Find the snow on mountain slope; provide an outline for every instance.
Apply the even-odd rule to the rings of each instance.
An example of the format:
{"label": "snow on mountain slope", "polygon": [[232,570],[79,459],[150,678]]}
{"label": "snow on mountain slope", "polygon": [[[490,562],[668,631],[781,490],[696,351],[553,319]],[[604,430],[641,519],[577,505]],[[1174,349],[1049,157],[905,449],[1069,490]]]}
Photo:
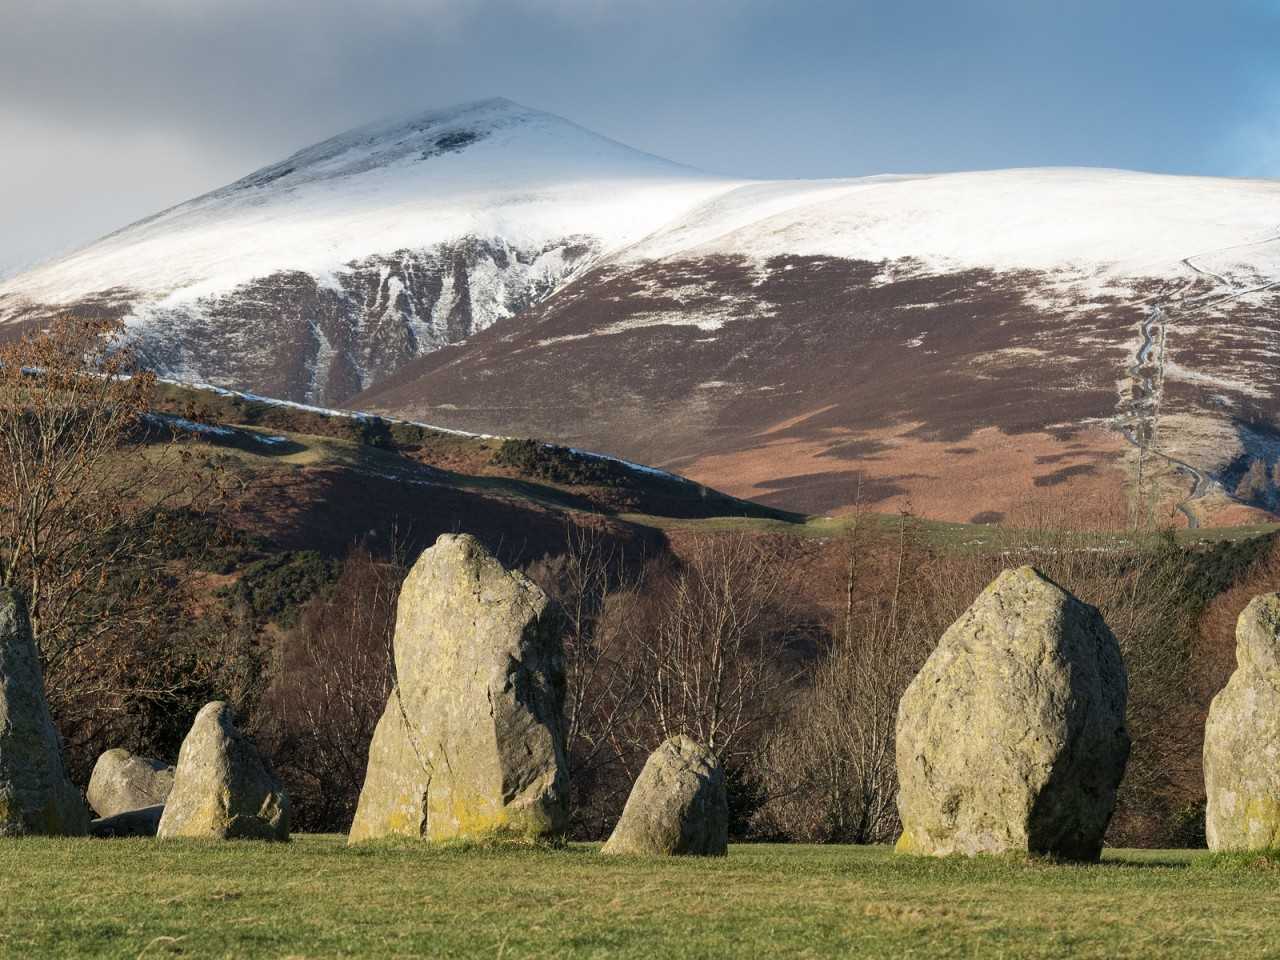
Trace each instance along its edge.
{"label": "snow on mountain slope", "polygon": [[301,151],[232,184],[127,227],[78,252],[5,285],[3,292],[45,302],[67,302],[98,290],[104,278],[135,291],[166,296],[168,304],[230,287],[275,270],[300,270],[320,274],[373,252],[423,247],[464,237],[500,237],[513,246],[533,249],[568,236],[592,236],[609,248],[645,235],[727,184],[598,136],[561,119],[502,100],[490,100],[398,121],[366,126]]}
{"label": "snow on mountain slope", "polygon": [[[1032,269],[1080,272],[1100,279],[1184,275],[1181,259],[1193,253],[1235,246],[1240,255],[1225,262],[1246,266],[1257,257],[1248,244],[1280,233],[1280,182],[1166,176],[1104,169],[1034,168],[983,172],[809,182],[801,181],[744,185],[710,200],[674,224],[626,250],[625,257],[632,260],[741,254],[761,261],[780,256],[826,256],[873,261],[910,258],[929,271],[978,267],[1000,270]],[[1276,252],[1263,255],[1270,266],[1280,260]]]}
{"label": "snow on mountain slope", "polygon": [[675,222],[599,263],[526,313],[446,353],[416,361],[358,399],[362,404],[474,429],[501,428],[588,446],[675,469],[738,494],[793,509],[824,511],[847,506],[853,498],[956,520],[1003,517],[1046,489],[1082,503],[1113,496],[1125,472],[1160,484],[1162,502],[1191,522],[1200,517],[1185,501],[1230,492],[1251,460],[1280,458],[1280,182],[1161,176],[1110,170],[1038,169],[806,182],[748,183],[717,194]]}
{"label": "snow on mountain slope", "polygon": [[1230,488],[1252,461],[1280,462],[1280,183],[1066,168],[770,182],[709,176],[597,136],[567,121],[498,99],[352,130],[0,285],[0,322],[38,321],[59,308],[124,316],[154,366],[165,375],[331,408],[351,402],[469,430],[533,435],[670,467],[731,492],[798,510],[835,510],[859,490],[865,502],[915,506],[950,519],[1000,516],[1041,488],[1106,487],[1122,459],[1147,481],[1156,465],[1196,498]]}
{"label": "snow on mountain slope", "polygon": [[281,393],[290,399],[338,402],[410,358],[468,335],[527,306],[601,253],[637,240],[706,198],[735,185],[607,140],[560,118],[497,99],[363,127],[311,147],[225,187],[127,227],[63,259],[0,283],[0,320],[38,317],[62,306],[106,310],[128,317],[157,366],[172,374]]}

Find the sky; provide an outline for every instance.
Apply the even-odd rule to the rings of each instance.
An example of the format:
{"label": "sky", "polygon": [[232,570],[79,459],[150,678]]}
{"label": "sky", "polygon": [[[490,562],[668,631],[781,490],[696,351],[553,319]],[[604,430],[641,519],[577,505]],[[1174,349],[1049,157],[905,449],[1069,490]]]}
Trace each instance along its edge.
{"label": "sky", "polygon": [[1280,0],[607,0],[0,0],[0,277],[242,176],[323,138],[373,120],[497,95],[558,114],[624,143],[710,171],[757,177],[816,177],[1046,165],[1088,165],[1203,175],[1280,177]]}

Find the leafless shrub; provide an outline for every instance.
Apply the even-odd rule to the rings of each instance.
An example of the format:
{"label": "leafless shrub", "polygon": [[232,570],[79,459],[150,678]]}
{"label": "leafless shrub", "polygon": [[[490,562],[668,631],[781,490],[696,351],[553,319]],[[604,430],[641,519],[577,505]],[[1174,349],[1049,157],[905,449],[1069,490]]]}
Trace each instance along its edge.
{"label": "leafless shrub", "polygon": [[641,682],[640,703],[628,732],[634,742],[651,750],[671,734],[684,733],[715,751],[722,761],[731,763],[751,750],[752,737],[777,716],[792,693],[796,669],[787,667],[788,651],[796,639],[798,625],[794,545],[784,540],[731,534],[696,537],[682,553],[680,566],[644,583],[649,601],[627,624],[634,665]]}
{"label": "leafless shrub", "polygon": [[351,822],[364,778],[370,741],[394,683],[393,642],[397,600],[405,569],[398,560],[384,562],[362,547],[350,551],[334,588],[307,603],[296,626],[281,636],[268,688],[259,711],[259,733],[294,800],[298,825],[307,830],[345,830]]}
{"label": "leafless shrub", "polygon": [[624,722],[639,703],[640,676],[632,667],[624,624],[643,583],[642,557],[628,557],[597,525],[570,522],[566,524],[565,553],[541,561],[527,571],[558,603],[563,614],[566,685],[564,716],[571,795],[571,831],[586,839],[600,836],[617,817],[632,783],[632,747],[622,736]]}
{"label": "leafless shrub", "polygon": [[890,538],[866,529],[866,519],[858,516],[834,544],[835,564],[844,580],[831,586],[829,641],[809,672],[810,683],[769,738],[762,758],[766,800],[757,818],[757,827],[768,834],[810,841],[870,843],[891,840],[898,831],[896,804],[895,732],[898,701],[929,649],[929,623],[921,622],[920,585],[923,556],[916,546],[911,520],[903,515]]}

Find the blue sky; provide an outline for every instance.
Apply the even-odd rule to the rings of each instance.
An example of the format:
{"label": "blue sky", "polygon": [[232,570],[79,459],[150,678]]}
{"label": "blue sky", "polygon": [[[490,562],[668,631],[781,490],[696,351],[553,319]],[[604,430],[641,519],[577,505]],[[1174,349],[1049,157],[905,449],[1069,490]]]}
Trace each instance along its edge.
{"label": "blue sky", "polygon": [[30,263],[245,174],[318,139],[378,117],[498,94],[557,113],[627,143],[707,170],[755,176],[812,177],[1036,165],[1095,165],[1191,174],[1280,177],[1280,0],[1109,0],[896,0],[643,0],[45,0],[0,5],[0,272]]}

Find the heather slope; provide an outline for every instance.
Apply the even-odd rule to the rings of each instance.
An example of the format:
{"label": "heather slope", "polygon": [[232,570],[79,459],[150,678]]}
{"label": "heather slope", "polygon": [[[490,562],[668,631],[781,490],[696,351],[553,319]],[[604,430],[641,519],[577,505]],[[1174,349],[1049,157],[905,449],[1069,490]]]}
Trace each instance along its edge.
{"label": "heather slope", "polygon": [[[1229,497],[1254,459],[1275,463],[1280,392],[1268,346],[1280,327],[1280,185],[1269,181],[1226,181],[1064,168],[743,187],[717,196],[676,224],[604,261],[522,315],[450,351],[416,361],[357,399],[360,404],[480,430],[492,422],[665,465],[761,502],[812,512],[845,509],[857,498],[886,510],[905,505],[946,520],[999,519],[1033,495],[1100,502],[1139,490],[1180,523],[1203,522],[1237,511]],[[1276,494],[1265,490],[1245,504],[1269,509]]]}

